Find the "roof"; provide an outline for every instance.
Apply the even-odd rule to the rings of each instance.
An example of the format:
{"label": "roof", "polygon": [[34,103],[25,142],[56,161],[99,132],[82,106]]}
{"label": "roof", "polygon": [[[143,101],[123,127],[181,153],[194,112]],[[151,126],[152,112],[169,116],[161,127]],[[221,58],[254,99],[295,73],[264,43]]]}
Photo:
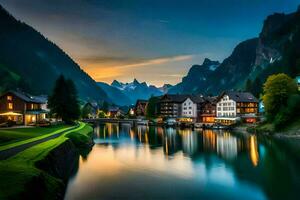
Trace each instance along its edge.
{"label": "roof", "polygon": [[206,96],[208,97],[204,97],[205,101],[207,101],[211,103],[216,103],[218,99],[218,97],[216,96]]}
{"label": "roof", "polygon": [[149,103],[148,102],[148,100],[139,99],[136,101],[136,105],[140,103],[143,104]]}
{"label": "roof", "polygon": [[225,92],[219,97],[223,97],[224,95],[228,95],[230,99],[231,99],[237,102],[254,102],[258,103],[259,102],[257,98],[252,94],[248,92],[243,92],[227,91],[229,92]]}
{"label": "roof", "polygon": [[89,106],[95,109],[98,109],[98,104],[95,102],[87,102],[84,106],[84,107]]}
{"label": "roof", "polygon": [[19,91],[9,90],[9,91],[1,95],[2,96],[7,95],[5,94],[11,93],[24,101],[30,103],[34,103],[43,104],[47,103],[47,96],[43,95],[38,96],[34,96],[24,92]]}
{"label": "roof", "polygon": [[204,100],[203,96],[199,95],[194,95],[178,94],[168,94],[161,96],[161,100],[165,98],[169,99],[169,101],[173,102],[180,103],[184,102],[187,98],[189,98],[195,103],[199,103],[204,102]]}

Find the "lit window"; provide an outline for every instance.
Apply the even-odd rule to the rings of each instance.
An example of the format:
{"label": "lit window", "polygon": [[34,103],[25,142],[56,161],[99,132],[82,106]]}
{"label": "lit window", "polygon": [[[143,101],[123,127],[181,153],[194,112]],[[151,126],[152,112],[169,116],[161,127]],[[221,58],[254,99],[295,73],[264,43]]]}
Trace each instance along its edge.
{"label": "lit window", "polygon": [[7,100],[12,100],[12,96],[7,96]]}
{"label": "lit window", "polygon": [[34,107],[34,104],[31,104],[31,108],[33,111]]}
{"label": "lit window", "polygon": [[11,109],[9,110],[13,109],[13,103],[8,103],[8,109]]}

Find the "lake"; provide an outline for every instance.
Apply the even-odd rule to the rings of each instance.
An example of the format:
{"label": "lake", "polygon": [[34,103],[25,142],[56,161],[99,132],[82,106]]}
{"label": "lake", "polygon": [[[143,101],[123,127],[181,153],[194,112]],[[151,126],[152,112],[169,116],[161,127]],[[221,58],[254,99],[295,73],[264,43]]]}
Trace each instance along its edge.
{"label": "lake", "polygon": [[157,199],[293,199],[300,199],[300,163],[277,142],[267,138],[258,138],[254,135],[239,134],[221,130],[198,130],[140,126],[133,128],[128,125],[104,124],[94,127],[94,137],[95,145],[87,157],[80,157],[78,172],[69,181],[66,193],[65,199]]}

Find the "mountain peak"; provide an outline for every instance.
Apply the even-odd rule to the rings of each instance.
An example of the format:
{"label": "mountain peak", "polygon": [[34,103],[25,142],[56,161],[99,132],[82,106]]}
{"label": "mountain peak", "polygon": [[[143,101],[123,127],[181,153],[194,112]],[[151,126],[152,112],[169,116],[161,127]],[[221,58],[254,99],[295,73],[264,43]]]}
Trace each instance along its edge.
{"label": "mountain peak", "polygon": [[138,80],[135,78],[134,77],[133,84],[140,84]]}
{"label": "mountain peak", "polygon": [[205,58],[203,62],[202,66],[208,66],[215,65],[219,65],[220,64],[219,61],[213,61],[208,58]]}

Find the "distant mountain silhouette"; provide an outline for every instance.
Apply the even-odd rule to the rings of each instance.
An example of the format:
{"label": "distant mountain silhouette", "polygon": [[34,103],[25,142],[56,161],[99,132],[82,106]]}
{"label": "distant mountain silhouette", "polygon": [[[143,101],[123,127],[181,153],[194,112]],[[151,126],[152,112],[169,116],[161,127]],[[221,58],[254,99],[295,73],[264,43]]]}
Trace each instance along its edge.
{"label": "distant mountain silhouette", "polygon": [[[263,28],[258,38],[249,39],[237,45],[234,49],[231,55],[218,65],[217,63],[213,63],[207,58],[202,65],[193,65],[186,77],[183,78],[182,81],[170,89],[168,93],[190,93],[219,94],[222,90],[239,89],[244,89],[245,84],[248,79],[253,81],[258,79],[261,85],[269,75],[282,72],[294,77],[300,74],[300,9],[297,12],[289,14],[277,13],[269,16],[264,22]],[[214,69],[210,68],[210,65],[217,67]]]}
{"label": "distant mountain silhouette", "polygon": [[102,89],[98,87],[96,82],[79,67],[65,52],[34,29],[28,25],[17,20],[7,12],[4,8],[0,6],[0,80],[0,92],[3,92],[4,90],[18,88],[23,89],[33,94],[49,94],[51,91],[58,76],[62,74],[67,78],[73,79],[79,93],[80,99],[108,100],[106,94]]}
{"label": "distant mountain silhouette", "polygon": [[[116,80],[114,80],[110,86],[106,84],[102,83],[98,83],[103,90],[106,91],[109,97],[115,104],[122,105],[126,105],[125,103],[130,102],[127,105],[133,104],[135,104],[137,99],[149,99],[152,95],[154,96],[158,96],[163,94],[166,93],[171,85],[167,85],[167,84],[160,88],[154,87],[156,86],[150,85],[148,86],[146,82],[139,82],[138,80],[134,79],[132,82],[128,83],[123,83]],[[121,95],[123,98],[124,94],[127,98],[124,97],[124,102],[120,99]]]}

